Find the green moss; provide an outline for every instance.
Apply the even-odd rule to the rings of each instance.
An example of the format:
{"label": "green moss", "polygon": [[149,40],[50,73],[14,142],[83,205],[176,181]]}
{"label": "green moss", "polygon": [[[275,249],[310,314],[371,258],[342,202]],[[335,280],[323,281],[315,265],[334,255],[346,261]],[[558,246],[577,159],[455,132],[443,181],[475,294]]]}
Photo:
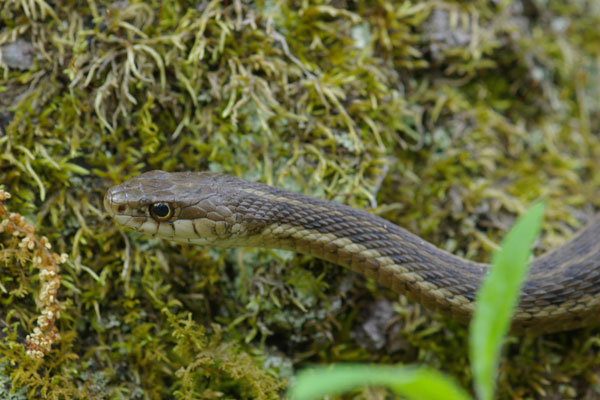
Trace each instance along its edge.
{"label": "green moss", "polygon": [[[465,329],[342,269],[290,253],[244,249],[225,252],[157,241],[116,227],[103,213],[102,198],[107,187],[148,169],[221,171],[373,210],[451,252],[484,261],[516,215],[534,200],[544,196],[550,206],[539,251],[558,245],[599,206],[600,173],[595,162],[600,156],[599,123],[598,27],[600,12],[592,2],[435,2],[376,1],[356,3],[205,2],[157,1],[143,2],[89,2],[82,6],[16,1],[1,8],[0,45],[21,36],[35,47],[34,67],[25,71],[0,66],[0,181],[13,196],[7,207],[32,219],[58,252],[68,253],[60,294],[65,306],[59,323],[62,339],[42,362],[27,360],[21,345],[38,313],[32,297],[39,283],[27,261],[0,263],[1,334],[0,361],[15,396],[61,398],[272,398],[280,396],[294,370],[307,364],[337,361],[422,362],[450,373],[470,388]],[[499,385],[499,398],[556,396],[573,399],[596,395],[598,360],[594,330],[515,340],[509,346]],[[378,310],[383,311],[385,322],[372,320]],[[363,392],[361,398],[374,398],[376,392]],[[4,249],[15,245],[1,237]]]}

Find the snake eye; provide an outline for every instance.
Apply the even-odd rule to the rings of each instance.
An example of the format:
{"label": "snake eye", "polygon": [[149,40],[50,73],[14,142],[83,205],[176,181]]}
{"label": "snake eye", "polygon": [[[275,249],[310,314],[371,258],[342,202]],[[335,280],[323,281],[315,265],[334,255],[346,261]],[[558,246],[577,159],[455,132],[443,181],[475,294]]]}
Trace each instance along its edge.
{"label": "snake eye", "polygon": [[172,206],[168,203],[158,202],[160,203],[154,203],[149,206],[149,210],[150,214],[155,220],[160,221],[165,221],[169,219],[173,216],[173,210]]}

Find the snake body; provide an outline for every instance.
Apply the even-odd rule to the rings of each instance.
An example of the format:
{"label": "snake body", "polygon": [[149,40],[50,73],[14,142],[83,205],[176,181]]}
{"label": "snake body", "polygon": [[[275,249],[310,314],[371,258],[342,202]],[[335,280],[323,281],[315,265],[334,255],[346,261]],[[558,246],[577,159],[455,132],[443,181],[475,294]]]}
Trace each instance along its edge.
{"label": "snake body", "polygon": [[[283,249],[311,255],[352,269],[430,308],[461,322],[468,322],[473,311],[476,291],[490,266],[466,260],[442,250],[400,227],[373,214],[337,203],[318,199],[228,175],[205,172],[168,173],[161,171],[150,171],[109,189],[105,197],[105,207],[120,225],[155,236],[170,240],[219,247],[259,247]],[[600,214],[590,224],[563,245],[534,259],[512,322],[512,332],[550,332],[573,329],[597,323],[600,319]]]}

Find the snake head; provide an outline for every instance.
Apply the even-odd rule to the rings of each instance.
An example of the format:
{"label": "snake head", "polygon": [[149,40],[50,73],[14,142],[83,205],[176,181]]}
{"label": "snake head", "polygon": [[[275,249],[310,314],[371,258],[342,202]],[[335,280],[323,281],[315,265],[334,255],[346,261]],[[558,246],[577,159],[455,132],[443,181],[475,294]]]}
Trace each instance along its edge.
{"label": "snake head", "polygon": [[210,172],[196,173],[170,173],[156,170],[142,174],[109,189],[104,197],[104,204],[107,211],[120,225],[154,236],[176,241],[223,247],[232,247],[236,244],[230,239],[240,235],[242,229],[231,209],[227,205],[228,194],[233,186],[229,180],[239,180],[238,178]]}

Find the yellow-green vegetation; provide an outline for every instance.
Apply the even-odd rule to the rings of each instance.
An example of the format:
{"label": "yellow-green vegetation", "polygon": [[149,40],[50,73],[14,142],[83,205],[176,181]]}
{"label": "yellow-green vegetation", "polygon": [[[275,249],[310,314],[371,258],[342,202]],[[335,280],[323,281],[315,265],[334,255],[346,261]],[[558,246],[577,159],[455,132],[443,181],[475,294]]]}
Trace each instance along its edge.
{"label": "yellow-green vegetation", "polygon": [[[1,233],[0,294],[0,398],[99,399],[280,398],[299,367],[332,362],[421,363],[451,375],[465,388],[472,388],[466,328],[436,315],[346,270],[285,252],[243,249],[222,251],[168,243],[118,229],[102,210],[102,197],[107,187],[148,169],[223,171],[374,211],[450,251],[477,260],[486,260],[517,215],[536,199],[545,198],[548,205],[538,252],[561,243],[600,207],[600,141],[598,130],[600,115],[600,9],[594,0],[470,1],[268,2],[216,1],[75,1],[0,0],[0,185],[13,196],[3,206],[33,221],[37,237],[47,237],[55,253],[69,255],[61,270],[59,338],[44,358],[28,357],[24,344],[41,314],[39,269],[6,232]],[[600,362],[597,328],[542,336],[509,338],[499,369],[497,398],[593,398],[599,396]],[[346,398],[381,398],[383,389],[365,389]]]}

